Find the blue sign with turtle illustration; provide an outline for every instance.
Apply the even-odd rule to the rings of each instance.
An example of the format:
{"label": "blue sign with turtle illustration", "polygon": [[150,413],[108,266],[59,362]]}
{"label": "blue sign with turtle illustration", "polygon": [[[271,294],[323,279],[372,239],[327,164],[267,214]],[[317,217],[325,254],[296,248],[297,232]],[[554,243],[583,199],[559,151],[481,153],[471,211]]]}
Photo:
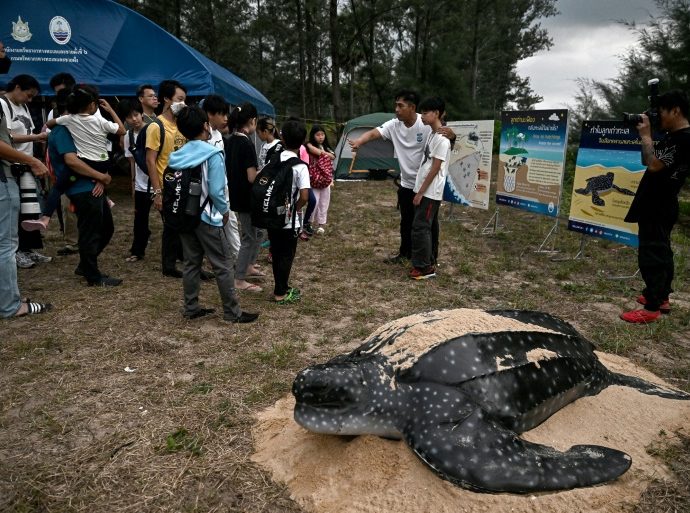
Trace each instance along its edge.
{"label": "blue sign with turtle illustration", "polygon": [[501,137],[500,142],[496,201],[497,205],[506,205],[553,217],[558,215],[560,202],[567,140],[568,110],[502,111]]}
{"label": "blue sign with turtle illustration", "polygon": [[610,240],[634,247],[638,246],[637,224],[624,222],[624,220],[646,167],[641,163],[640,142],[636,129],[619,121],[585,121],[583,125],[577,159],[569,218],[568,229],[588,235]]}

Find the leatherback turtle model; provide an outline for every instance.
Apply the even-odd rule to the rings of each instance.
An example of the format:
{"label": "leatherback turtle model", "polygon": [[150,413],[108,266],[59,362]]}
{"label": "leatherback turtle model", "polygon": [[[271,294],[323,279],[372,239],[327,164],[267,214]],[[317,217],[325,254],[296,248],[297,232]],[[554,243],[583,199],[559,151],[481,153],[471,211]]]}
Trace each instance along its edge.
{"label": "leatherback turtle model", "polygon": [[609,385],[631,386],[646,394],[675,399],[690,399],[690,395],[660,387],[640,379],[610,372],[599,362],[590,343],[565,321],[544,313],[512,310],[488,311],[463,309],[432,312],[406,317],[382,326],[353,352],[303,370],[297,376],[291,389],[296,399],[294,418],[303,428],[319,433],[347,435],[371,434],[405,440],[422,461],[442,477],[459,486],[478,491],[523,493],[584,487],[613,480],[628,470],[632,458],[619,450],[593,445],[577,445],[564,452],[520,439],[518,434],[534,428],[566,405],[581,397],[595,395]]}
{"label": "leatherback turtle model", "polygon": [[635,193],[625,188],[622,188],[614,184],[614,172],[609,172],[604,175],[599,175],[586,179],[587,184],[585,188],[576,189],[575,192],[582,195],[587,195],[591,193],[592,197],[591,201],[594,205],[601,206],[605,206],[605,202],[599,195],[611,190],[615,190],[625,195],[634,196]]}

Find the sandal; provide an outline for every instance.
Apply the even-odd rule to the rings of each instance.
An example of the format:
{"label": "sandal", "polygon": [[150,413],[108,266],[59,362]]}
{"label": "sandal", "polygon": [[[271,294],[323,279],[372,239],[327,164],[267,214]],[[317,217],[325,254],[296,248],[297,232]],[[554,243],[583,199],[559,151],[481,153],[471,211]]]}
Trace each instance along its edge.
{"label": "sandal", "polygon": [[135,262],[139,261],[143,259],[143,257],[138,255],[132,255],[126,258],[125,259],[126,262]]}
{"label": "sandal", "polygon": [[266,277],[267,275],[267,274],[259,270],[256,271],[256,272],[249,274],[245,275],[249,278],[252,277],[258,278],[259,277]]}
{"label": "sandal", "polygon": [[250,283],[246,284],[248,285],[241,287],[236,287],[236,290],[239,290],[253,292],[262,292],[263,288],[258,285]]}
{"label": "sandal", "polygon": [[[22,317],[28,315],[39,314],[44,313],[52,309],[52,304],[48,303],[43,303],[31,302],[30,299],[26,298],[27,299],[21,302],[27,306],[27,312],[20,314],[15,314],[15,317]],[[21,310],[21,304],[20,307]]]}

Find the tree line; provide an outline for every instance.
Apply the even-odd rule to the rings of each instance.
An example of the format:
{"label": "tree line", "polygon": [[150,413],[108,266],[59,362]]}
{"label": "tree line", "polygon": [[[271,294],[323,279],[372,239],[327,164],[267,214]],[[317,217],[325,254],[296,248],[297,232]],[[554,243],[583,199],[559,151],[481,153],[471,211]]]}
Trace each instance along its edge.
{"label": "tree line", "polygon": [[403,87],[413,88],[423,96],[435,94],[446,100],[449,119],[493,118],[505,108],[529,109],[542,99],[531,88],[528,77],[520,77],[515,68],[519,61],[551,46],[553,42],[539,20],[558,14],[553,0],[139,0],[120,0],[122,4],[134,9],[256,87],[272,102],[279,116],[295,115],[305,119],[342,121],[364,113],[392,110],[394,90]]}

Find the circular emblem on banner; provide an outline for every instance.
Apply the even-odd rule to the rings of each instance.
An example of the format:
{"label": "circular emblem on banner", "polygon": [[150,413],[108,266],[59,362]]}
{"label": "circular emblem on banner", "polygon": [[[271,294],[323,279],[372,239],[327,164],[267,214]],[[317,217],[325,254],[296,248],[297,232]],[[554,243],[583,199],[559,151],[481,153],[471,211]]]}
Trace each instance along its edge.
{"label": "circular emblem on banner", "polygon": [[259,183],[261,186],[265,186],[268,182],[269,181],[267,177],[262,177],[259,179]]}
{"label": "circular emblem on banner", "polygon": [[68,43],[71,38],[71,28],[69,23],[63,16],[57,16],[52,18],[49,24],[49,31],[52,38],[57,44],[63,45]]}

